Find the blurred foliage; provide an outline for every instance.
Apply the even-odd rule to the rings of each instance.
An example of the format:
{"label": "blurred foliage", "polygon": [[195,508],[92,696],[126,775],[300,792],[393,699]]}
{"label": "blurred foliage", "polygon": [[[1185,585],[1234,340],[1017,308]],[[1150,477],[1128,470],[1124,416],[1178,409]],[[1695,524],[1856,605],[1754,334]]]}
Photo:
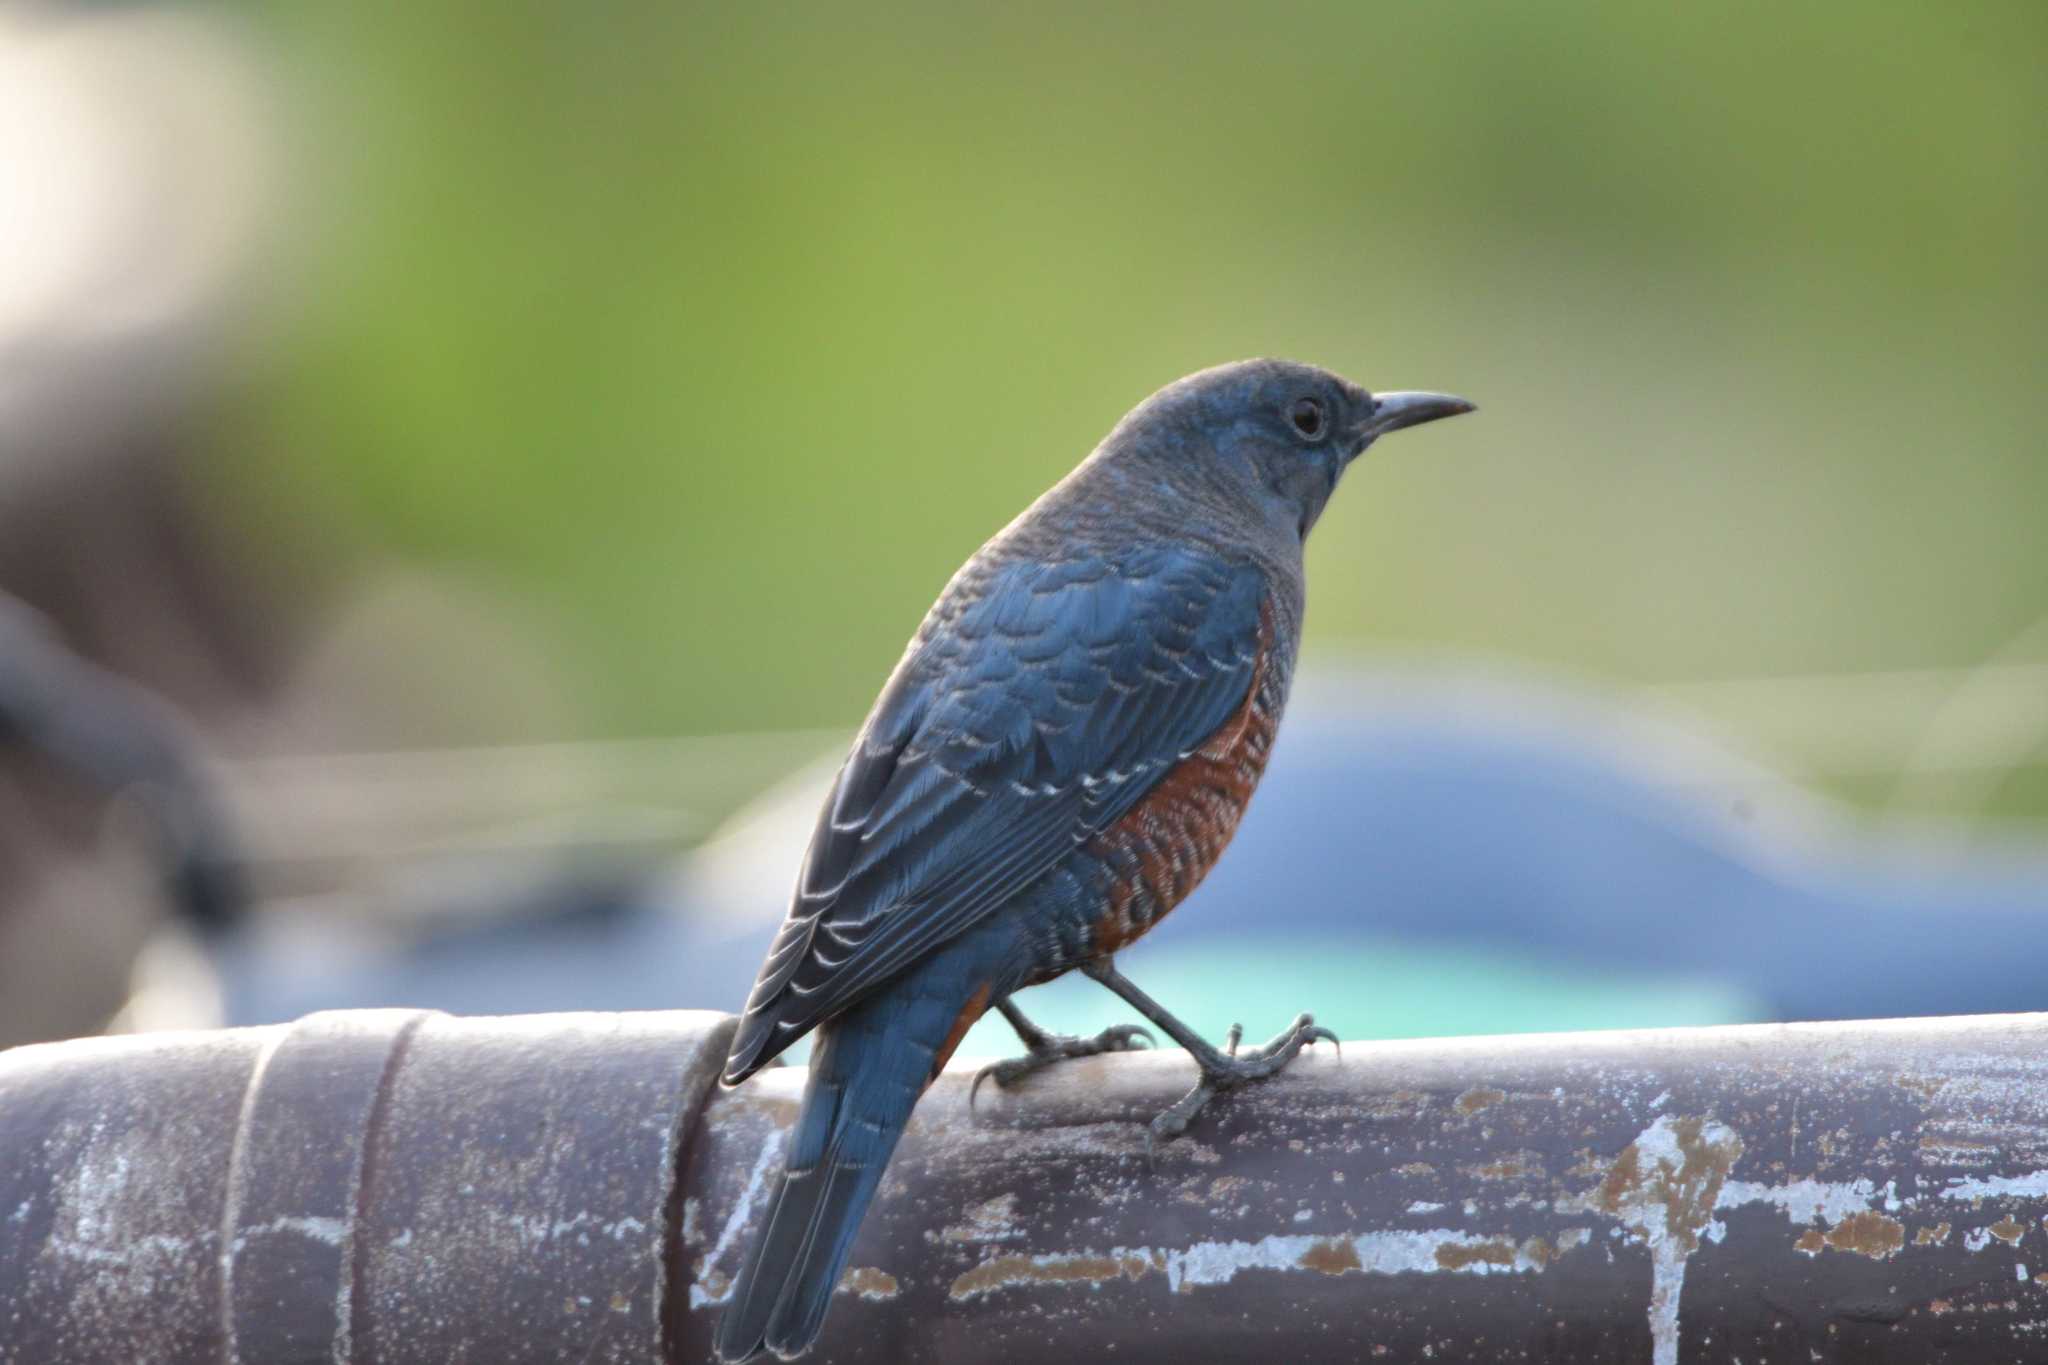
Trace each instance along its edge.
{"label": "blurred foliage", "polygon": [[387,551],[484,579],[537,606],[575,667],[593,733],[693,732],[852,721],[945,575],[1150,390],[1192,368],[1259,352],[1316,360],[1372,386],[1450,388],[1480,402],[1480,416],[1390,441],[1354,471],[1312,547],[1310,651],[1356,642],[1479,647],[1633,680],[1975,665],[2048,612],[2048,467],[2040,441],[2048,187],[2040,0],[1946,6],[1519,4],[1112,7],[710,7],[639,1],[349,6],[274,0],[257,11],[287,63],[299,246],[279,277],[281,332],[221,417],[216,476],[257,544],[320,571]]}

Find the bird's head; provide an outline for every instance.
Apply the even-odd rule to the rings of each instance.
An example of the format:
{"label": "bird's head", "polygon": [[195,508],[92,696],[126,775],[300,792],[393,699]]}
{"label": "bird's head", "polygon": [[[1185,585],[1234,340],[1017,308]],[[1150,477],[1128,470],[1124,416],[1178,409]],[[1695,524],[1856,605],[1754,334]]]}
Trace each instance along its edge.
{"label": "bird's head", "polygon": [[1447,394],[1409,391],[1371,393],[1319,367],[1275,359],[1256,359],[1221,366],[1193,374],[1159,391],[1128,415],[1105,442],[1105,454],[1144,461],[1170,477],[1197,473],[1218,479],[1234,493],[1248,496],[1259,515],[1306,535],[1328,501],[1343,470],[1378,438],[1396,430],[1475,410],[1473,403]]}

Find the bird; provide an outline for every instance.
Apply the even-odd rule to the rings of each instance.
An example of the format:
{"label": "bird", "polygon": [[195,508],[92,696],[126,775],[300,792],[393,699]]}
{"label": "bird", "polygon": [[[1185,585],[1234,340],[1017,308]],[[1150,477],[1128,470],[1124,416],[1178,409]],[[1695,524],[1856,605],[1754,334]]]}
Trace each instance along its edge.
{"label": "bird", "polygon": [[1279,1073],[1307,1045],[1336,1038],[1305,1012],[1264,1046],[1240,1052],[1236,1026],[1218,1049],[1121,974],[1114,957],[1188,895],[1224,851],[1266,766],[1294,672],[1305,601],[1303,546],[1347,467],[1381,435],[1476,409],[1464,399],[1434,392],[1369,392],[1318,366],[1257,358],[1204,370],[1169,384],[1132,409],[1076,468],[984,544],[951,578],[886,681],[833,784],[805,852],[790,905],[735,1028],[721,1082],[736,1087],[808,1032],[817,1035],[782,1174],[713,1336],[719,1361],[798,1357],[816,1342],[860,1223],[914,1107],[975,1021],[993,1007],[1015,1027],[1026,1052],[975,1077],[1008,1086],[1059,1060],[1133,1048],[1153,1039],[1145,1027],[1121,1024],[1089,1039],[1053,1035],[1015,1005],[1014,993],[1078,969],[1118,995],[1196,1060],[1196,1087],[1150,1123],[1148,1142],[1180,1136],[1212,1097]]}

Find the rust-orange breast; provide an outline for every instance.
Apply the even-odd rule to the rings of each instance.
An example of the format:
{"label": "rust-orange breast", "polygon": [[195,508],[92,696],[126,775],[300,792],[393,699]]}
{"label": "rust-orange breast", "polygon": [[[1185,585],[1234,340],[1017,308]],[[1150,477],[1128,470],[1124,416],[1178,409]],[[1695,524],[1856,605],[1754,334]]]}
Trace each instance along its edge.
{"label": "rust-orange breast", "polygon": [[1282,687],[1271,666],[1272,624],[1270,607],[1262,613],[1259,662],[1243,704],[1201,747],[1182,760],[1130,812],[1090,841],[1086,850],[1112,868],[1108,907],[1094,926],[1092,947],[1097,954],[1113,952],[1139,937],[1196,888],[1227,846],[1265,769],[1278,725]]}

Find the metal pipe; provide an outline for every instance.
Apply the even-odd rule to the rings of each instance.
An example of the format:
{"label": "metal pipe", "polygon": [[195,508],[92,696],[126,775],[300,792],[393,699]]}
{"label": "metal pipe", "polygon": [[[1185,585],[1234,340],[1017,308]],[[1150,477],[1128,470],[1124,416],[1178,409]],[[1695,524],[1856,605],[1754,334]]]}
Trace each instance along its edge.
{"label": "metal pipe", "polygon": [[[956,1064],[922,1103],[863,1231],[817,1359],[836,1362],[1236,1359],[1610,1361],[1876,1359],[2013,1360],[2048,1356],[2048,1015],[1346,1045],[1215,1105],[1190,1136],[1146,1156],[1142,1121],[1191,1083],[1187,1058],[1172,1051],[1070,1062],[968,1106],[969,1063]],[[0,1055],[0,1362],[103,1362],[697,1362],[777,1166],[803,1073],[771,1070],[734,1093],[713,1087],[731,1021],[704,1013],[462,1020],[425,1012],[320,1015],[283,1028],[49,1044]]]}

